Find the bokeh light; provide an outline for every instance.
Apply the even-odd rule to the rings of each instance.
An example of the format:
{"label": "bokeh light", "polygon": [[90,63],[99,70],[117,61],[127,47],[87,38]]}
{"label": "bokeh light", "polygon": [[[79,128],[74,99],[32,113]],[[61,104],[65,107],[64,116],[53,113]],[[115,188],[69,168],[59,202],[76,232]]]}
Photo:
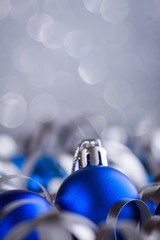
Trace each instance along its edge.
{"label": "bokeh light", "polygon": [[64,43],[64,47],[67,53],[71,56],[76,58],[80,58],[86,56],[89,52],[92,46],[91,40],[89,35],[88,34],[88,33],[83,30],[79,29],[77,29],[73,31],[68,33],[65,38]]}
{"label": "bokeh light", "polygon": [[68,31],[68,30],[65,24],[61,22],[57,21],[56,21],[55,25],[56,25],[54,32],[52,30],[52,35],[46,40],[42,42],[45,47],[49,48],[55,50],[53,49],[58,49],[63,47],[63,43],[66,35]]}
{"label": "bokeh light", "polygon": [[88,56],[80,61],[78,69],[79,74],[81,78],[84,82],[93,85],[91,84],[96,84],[101,82],[107,79],[108,70],[105,57],[103,53],[98,49],[95,48]]}
{"label": "bokeh light", "polygon": [[1,1],[0,14],[0,20],[6,18],[9,14],[12,8],[12,5],[10,0],[3,0]]}
{"label": "bokeh light", "polygon": [[[37,61],[39,60],[39,56],[36,56],[39,54],[37,47],[32,46],[32,45],[25,44],[21,46],[16,47],[13,54],[13,64],[15,65],[16,69],[20,71],[21,72],[27,73],[31,72],[35,69],[37,65]],[[36,58],[37,57],[37,60]]]}
{"label": "bokeh light", "polygon": [[0,123],[4,126],[8,128],[15,128],[19,126],[24,122],[27,112],[27,104],[24,98],[20,94],[14,93],[11,92],[4,95],[0,98]]}
{"label": "bokeh light", "polygon": [[37,13],[39,9],[38,6],[38,1],[36,0],[26,0],[28,1],[22,0],[11,0],[12,4],[12,6],[11,17],[12,17],[16,20],[22,22],[27,22],[31,16],[32,16]]}
{"label": "bokeh light", "polygon": [[55,29],[55,23],[51,16],[46,14],[39,14],[32,16],[29,20],[27,26],[28,33],[30,37],[37,41],[42,42],[46,41],[51,38],[54,33]]}
{"label": "bokeh light", "polygon": [[100,7],[100,11],[102,15],[103,18],[108,22],[113,23],[117,23],[122,20],[126,18],[129,12],[129,4],[127,0],[103,0]]}
{"label": "bokeh light", "polygon": [[0,137],[0,161],[3,160],[8,160],[16,153],[18,148],[16,143],[13,138],[6,134],[1,134]]}
{"label": "bokeh light", "polygon": [[83,0],[83,2],[87,10],[93,13],[100,13],[100,6],[103,0],[94,0],[96,1],[90,0]]}

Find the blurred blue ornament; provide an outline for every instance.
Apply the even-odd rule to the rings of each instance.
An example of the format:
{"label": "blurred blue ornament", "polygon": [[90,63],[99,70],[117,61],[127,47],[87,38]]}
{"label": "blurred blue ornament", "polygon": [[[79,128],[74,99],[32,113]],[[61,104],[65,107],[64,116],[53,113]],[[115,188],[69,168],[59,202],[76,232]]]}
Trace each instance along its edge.
{"label": "blurred blue ornament", "polygon": [[[56,196],[55,203],[56,207],[61,210],[70,211],[84,216],[90,219],[97,224],[105,222],[110,209],[116,202],[124,198],[139,199],[139,196],[136,188],[132,182],[125,175],[113,168],[107,166],[106,151],[100,147],[100,141],[91,140],[87,141],[87,140],[81,143],[77,148],[75,155],[75,160],[73,166],[73,172],[62,184]],[[139,216],[138,210],[131,204],[127,205],[120,214],[119,219],[131,219],[138,220]],[[79,160],[79,166],[80,170],[76,171],[75,170],[77,160]]]}
{"label": "blurred blue ornament", "polygon": [[[39,182],[46,188],[48,188],[48,186],[51,180],[55,178],[57,178],[64,179],[67,175],[66,171],[63,168],[57,161],[57,160],[50,155],[44,154],[37,159],[35,164],[31,170],[30,177]],[[39,186],[34,182],[29,180],[27,188],[30,190],[34,191],[38,191],[37,192],[41,190]]]}
{"label": "blurred blue ornament", "polygon": [[155,211],[157,204],[150,200],[146,202],[145,202],[149,209],[151,213],[151,215],[154,215],[155,213]]}
{"label": "blurred blue ornament", "polygon": [[155,214],[156,215],[160,215],[160,203],[159,203],[156,208],[155,211],[154,215]]}
{"label": "blurred blue ornament", "polygon": [[15,165],[20,169],[22,169],[22,167],[23,167],[26,160],[26,156],[25,155],[21,153],[18,153],[11,158],[11,162]]}
{"label": "blurred blue ornament", "polygon": [[[23,221],[29,221],[36,218],[37,217],[52,210],[52,206],[51,205],[46,199],[35,193],[24,190],[9,190],[11,191],[6,191],[2,193],[0,193],[0,210],[2,214],[1,213],[0,226],[1,233],[0,236],[0,240],[4,239],[4,238],[15,225],[22,222]],[[30,236],[35,237],[37,236],[35,232],[32,232]],[[36,239],[38,238],[33,238]]]}

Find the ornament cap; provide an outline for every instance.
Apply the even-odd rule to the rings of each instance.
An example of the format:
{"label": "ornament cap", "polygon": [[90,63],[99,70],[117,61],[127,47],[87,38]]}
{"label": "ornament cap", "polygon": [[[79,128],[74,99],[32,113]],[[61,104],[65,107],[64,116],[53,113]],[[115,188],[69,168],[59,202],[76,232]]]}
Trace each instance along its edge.
{"label": "ornament cap", "polygon": [[74,155],[74,159],[73,163],[72,172],[74,172],[76,168],[76,163],[79,162],[79,168],[83,168],[91,165],[92,166],[99,165],[108,166],[107,155],[106,151],[105,149],[101,147],[101,141],[98,139],[90,139],[88,140],[84,140],[78,145]]}

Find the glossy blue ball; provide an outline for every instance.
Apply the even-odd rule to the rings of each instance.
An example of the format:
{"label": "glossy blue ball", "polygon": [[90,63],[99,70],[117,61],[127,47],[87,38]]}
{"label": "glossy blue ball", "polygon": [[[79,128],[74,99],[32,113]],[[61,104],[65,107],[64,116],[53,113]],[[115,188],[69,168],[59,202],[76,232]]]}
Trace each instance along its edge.
{"label": "glossy blue ball", "polygon": [[[29,201],[20,205],[15,206],[15,207],[1,216],[0,223],[0,232],[1,232],[0,236],[0,240],[4,239],[4,238],[15,225],[23,221],[28,221],[37,217],[42,214],[49,212],[52,208],[51,204],[44,198],[37,194],[28,191],[22,190],[10,190],[0,194],[0,210],[3,214],[4,209],[10,204],[18,202],[20,200],[24,200],[28,199]],[[35,233],[31,233],[31,236],[35,236]]]}
{"label": "glossy blue ball", "polygon": [[[124,174],[117,170],[110,167],[100,166],[89,166],[75,172],[65,179],[58,191],[55,201],[55,204],[57,208],[62,210],[69,211],[82,215],[88,218],[97,224],[99,224],[105,221],[109,212],[114,203],[123,198],[140,199],[136,188],[132,182]],[[139,215],[138,209],[136,209],[134,204],[130,204],[124,208],[119,217],[121,219],[138,219]]]}

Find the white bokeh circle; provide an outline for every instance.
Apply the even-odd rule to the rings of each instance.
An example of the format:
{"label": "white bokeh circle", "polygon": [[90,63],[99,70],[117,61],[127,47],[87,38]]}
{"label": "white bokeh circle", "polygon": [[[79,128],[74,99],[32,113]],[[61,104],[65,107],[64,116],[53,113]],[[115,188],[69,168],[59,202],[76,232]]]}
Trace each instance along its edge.
{"label": "white bokeh circle", "polygon": [[19,126],[24,122],[27,112],[27,104],[25,100],[21,94],[11,92],[4,95],[0,98],[0,123],[4,126],[8,128],[15,128]]}
{"label": "white bokeh circle", "polygon": [[29,36],[33,39],[37,41],[42,42],[46,41],[51,38],[55,31],[56,25],[55,27],[55,23],[52,17],[52,16],[49,15],[44,13],[40,13],[35,15],[30,18],[27,25],[27,29]]}

